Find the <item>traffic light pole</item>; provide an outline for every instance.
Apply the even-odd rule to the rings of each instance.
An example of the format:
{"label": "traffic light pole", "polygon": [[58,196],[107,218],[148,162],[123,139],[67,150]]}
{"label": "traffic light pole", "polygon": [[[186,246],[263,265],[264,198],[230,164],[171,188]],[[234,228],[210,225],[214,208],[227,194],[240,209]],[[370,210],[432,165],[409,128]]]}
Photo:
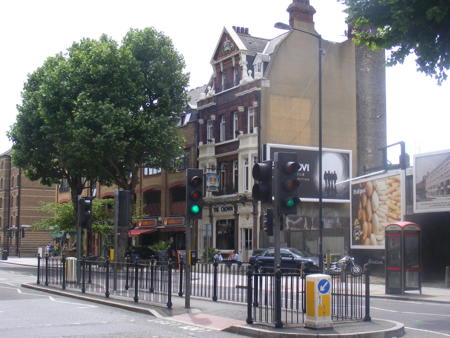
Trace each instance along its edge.
{"label": "traffic light pole", "polygon": [[191,267],[189,257],[191,249],[191,239],[192,229],[194,221],[192,219],[188,218],[185,237],[186,241],[185,245],[186,249],[185,260],[185,308],[190,308],[191,285]]}

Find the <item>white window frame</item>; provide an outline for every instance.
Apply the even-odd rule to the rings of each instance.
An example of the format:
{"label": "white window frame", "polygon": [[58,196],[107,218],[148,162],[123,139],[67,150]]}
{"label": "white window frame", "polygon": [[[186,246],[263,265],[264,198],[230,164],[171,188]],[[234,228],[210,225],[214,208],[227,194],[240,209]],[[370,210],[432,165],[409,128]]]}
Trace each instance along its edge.
{"label": "white window frame", "polygon": [[247,132],[250,134],[254,133],[255,125],[255,108],[253,107],[249,107],[247,113]]}
{"label": "white window frame", "polygon": [[225,115],[223,115],[221,116],[220,125],[220,133],[219,138],[220,142],[222,142],[226,140],[226,120]]}
{"label": "white window frame", "polygon": [[250,169],[249,163],[247,158],[245,159],[244,160],[244,191],[249,191],[250,183],[250,176],[249,167]]}
{"label": "white window frame", "polygon": [[214,138],[214,121],[212,120],[207,120],[207,124],[206,129],[207,127],[206,133],[207,139],[207,143],[212,143]]}
{"label": "white window frame", "polygon": [[239,122],[239,115],[237,111],[233,113],[233,138],[237,138],[238,134]]}
{"label": "white window frame", "polygon": [[233,187],[237,187],[237,193],[239,189],[239,184],[238,186],[239,180],[239,173],[238,160],[234,160],[233,163]]}
{"label": "white window frame", "polygon": [[249,251],[253,249],[253,229],[249,228],[242,228],[241,231],[241,245],[242,243],[241,249],[244,250]]}

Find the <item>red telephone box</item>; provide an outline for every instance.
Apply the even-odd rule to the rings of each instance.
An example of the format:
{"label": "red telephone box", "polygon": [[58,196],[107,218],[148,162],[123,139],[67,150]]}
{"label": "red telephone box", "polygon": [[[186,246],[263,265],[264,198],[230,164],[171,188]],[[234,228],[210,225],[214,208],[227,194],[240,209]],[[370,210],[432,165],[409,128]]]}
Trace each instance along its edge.
{"label": "red telephone box", "polygon": [[388,225],[385,230],[386,252],[386,281],[385,286],[386,290],[386,294],[402,294],[406,291],[411,290],[418,290],[421,294],[421,274],[422,270],[421,253],[421,230],[419,225],[411,222],[399,222]]}

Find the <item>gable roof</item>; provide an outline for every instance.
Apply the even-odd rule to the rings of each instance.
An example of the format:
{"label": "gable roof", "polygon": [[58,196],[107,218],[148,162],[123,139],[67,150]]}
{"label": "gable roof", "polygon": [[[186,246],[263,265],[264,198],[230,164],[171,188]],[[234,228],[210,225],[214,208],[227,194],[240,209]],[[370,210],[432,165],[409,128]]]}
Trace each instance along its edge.
{"label": "gable roof", "polygon": [[245,46],[248,51],[252,54],[255,54],[263,51],[270,40],[268,39],[260,38],[252,36],[247,34],[237,33],[237,35],[241,40]]}

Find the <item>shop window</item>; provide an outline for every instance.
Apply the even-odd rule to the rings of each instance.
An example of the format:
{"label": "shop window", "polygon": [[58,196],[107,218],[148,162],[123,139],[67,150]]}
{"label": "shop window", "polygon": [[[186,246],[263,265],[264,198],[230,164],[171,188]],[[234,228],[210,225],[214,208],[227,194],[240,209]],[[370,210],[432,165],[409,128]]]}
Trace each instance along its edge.
{"label": "shop window", "polygon": [[227,219],[225,220],[218,220],[216,223],[216,248],[220,250],[224,250],[235,249],[234,234],[234,219]]}

